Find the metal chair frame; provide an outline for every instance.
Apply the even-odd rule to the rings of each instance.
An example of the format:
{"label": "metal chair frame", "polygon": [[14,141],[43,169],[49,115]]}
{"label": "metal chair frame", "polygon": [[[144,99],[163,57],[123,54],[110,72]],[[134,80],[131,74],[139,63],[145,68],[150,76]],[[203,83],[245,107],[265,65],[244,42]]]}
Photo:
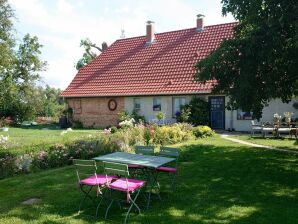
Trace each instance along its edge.
{"label": "metal chair frame", "polygon": [[[161,146],[160,149],[159,156],[163,156],[168,157],[175,158],[175,166],[173,168],[177,169],[178,165],[179,155],[180,157],[180,152],[178,148],[168,147]],[[177,172],[168,172],[170,176],[171,174],[172,176],[172,178],[171,185],[174,193],[176,189],[177,175],[178,169]],[[158,175],[155,175],[156,180],[154,180],[158,183],[157,179]],[[159,173],[161,172],[156,172]]]}
{"label": "metal chair frame", "polygon": [[[126,185],[128,190],[126,192],[127,198],[126,202],[131,204],[129,207],[124,220],[124,223],[127,223],[127,220],[130,213],[133,207],[135,207],[138,211],[140,215],[141,212],[141,208],[137,205],[136,201],[138,197],[143,186],[142,186],[138,188],[134,191],[130,191],[128,187],[128,179],[130,176],[129,170],[127,164],[116,163],[112,162],[103,162],[104,167],[104,171],[106,175],[116,175],[116,176],[125,178],[126,182]],[[112,192],[115,191],[122,191],[117,189],[111,188],[109,183],[107,181],[107,187],[110,191],[110,198],[111,202],[107,208],[105,215],[105,218],[107,218],[109,210],[114,202],[116,201],[119,203],[124,201],[116,198],[112,198]],[[134,197],[132,197],[132,194],[134,194]]]}
{"label": "metal chair frame", "polygon": [[[79,206],[79,211],[77,212],[80,212],[83,204],[88,197],[93,203],[96,207],[96,203],[95,198],[91,197],[90,193],[94,186],[96,186],[97,194],[98,197],[100,193],[101,195],[102,193],[102,189],[105,187],[101,185],[90,185],[82,184],[81,180],[83,175],[87,178],[88,177],[95,176],[96,180],[96,182],[98,182],[97,175],[97,166],[95,161],[93,160],[83,160],[75,159],[74,158],[73,163],[76,168],[76,172],[78,180],[78,182],[80,190],[84,195],[81,200]],[[87,190],[84,189],[87,188]]]}

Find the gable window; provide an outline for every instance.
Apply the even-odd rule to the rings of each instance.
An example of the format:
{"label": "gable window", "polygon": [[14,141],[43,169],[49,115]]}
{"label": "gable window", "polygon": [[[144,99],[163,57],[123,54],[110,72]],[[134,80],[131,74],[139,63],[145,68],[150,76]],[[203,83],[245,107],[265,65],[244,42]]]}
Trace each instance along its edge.
{"label": "gable window", "polygon": [[174,97],[173,100],[173,105],[172,103],[173,107],[173,117],[175,117],[180,114],[181,110],[181,107],[185,105],[186,103],[186,98],[184,97]]}
{"label": "gable window", "polygon": [[159,98],[153,98],[153,111],[161,111],[161,99]]}
{"label": "gable window", "polygon": [[140,98],[134,98],[133,100],[134,106],[134,110],[140,110],[141,109],[141,105]]}

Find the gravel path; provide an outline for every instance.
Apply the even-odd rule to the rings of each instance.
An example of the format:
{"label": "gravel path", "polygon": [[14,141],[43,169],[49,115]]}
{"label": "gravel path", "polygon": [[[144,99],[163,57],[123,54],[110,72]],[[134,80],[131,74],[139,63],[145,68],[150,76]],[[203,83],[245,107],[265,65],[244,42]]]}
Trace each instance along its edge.
{"label": "gravel path", "polygon": [[296,151],[285,149],[269,146],[261,145],[245,141],[233,138],[231,135],[223,134],[220,135],[220,136],[225,139],[227,140],[241,144],[250,146],[258,148],[263,148],[263,149],[279,151],[291,153],[298,155],[298,152]]}

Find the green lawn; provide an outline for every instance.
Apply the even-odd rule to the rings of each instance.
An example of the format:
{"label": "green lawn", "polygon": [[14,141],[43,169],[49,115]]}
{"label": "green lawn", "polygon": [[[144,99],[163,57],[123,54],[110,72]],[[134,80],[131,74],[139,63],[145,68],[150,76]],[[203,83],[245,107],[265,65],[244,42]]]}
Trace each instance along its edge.
{"label": "green lawn", "polygon": [[91,129],[75,129],[66,133],[65,130],[61,129],[55,125],[42,125],[38,126],[34,126],[19,128],[10,127],[8,132],[0,132],[0,135],[9,136],[8,148],[10,152],[17,153],[30,152],[38,150],[43,150],[44,148],[57,143],[64,143],[76,140],[77,139],[84,139],[91,135],[97,135],[101,132],[99,130]]}
{"label": "green lawn", "polygon": [[250,135],[233,135],[232,138],[235,138],[246,141],[262,145],[270,146],[287,149],[294,150],[298,150],[298,140],[293,137],[294,138],[280,138],[268,137],[264,138],[259,136],[255,136],[251,137]]}
{"label": "green lawn", "polygon": [[[216,136],[180,145],[182,152],[179,168],[178,189],[176,194],[169,197],[169,193],[162,193],[164,201],[153,200],[151,208],[139,215],[133,212],[128,223],[195,223],[242,224],[246,223],[254,224],[258,223],[267,224],[298,224],[298,157],[287,153],[255,149],[225,140]],[[96,223],[91,215],[94,215],[95,209],[91,208],[84,210],[79,216],[77,212],[80,196],[76,182],[75,172],[72,166],[25,175],[0,180],[0,224],[13,223],[47,223],[51,224],[68,223]],[[116,205],[111,211],[111,219],[118,222],[122,221],[124,212]],[[32,206],[20,204],[25,200],[34,197],[42,198],[42,203]],[[168,192],[168,187],[166,183],[166,179],[162,179],[163,192]],[[103,211],[101,211],[100,218],[97,223],[115,223],[103,221]]]}

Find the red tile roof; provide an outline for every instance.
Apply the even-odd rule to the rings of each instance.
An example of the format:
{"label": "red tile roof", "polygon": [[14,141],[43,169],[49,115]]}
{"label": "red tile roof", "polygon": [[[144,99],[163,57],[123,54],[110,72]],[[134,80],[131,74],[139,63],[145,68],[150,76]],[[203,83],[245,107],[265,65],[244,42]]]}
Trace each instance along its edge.
{"label": "red tile roof", "polygon": [[144,36],[117,40],[103,53],[79,71],[70,84],[60,95],[64,97],[99,96],[159,95],[178,94],[210,93],[214,82],[210,81],[205,83],[194,82],[194,77],[195,71],[194,66],[198,60],[205,58],[212,51],[217,48],[223,39],[233,38],[233,29],[237,23],[228,23],[219,25],[205,26],[203,32],[197,32],[195,28],[181,30],[156,34],[156,42],[146,47],[146,37]]}

